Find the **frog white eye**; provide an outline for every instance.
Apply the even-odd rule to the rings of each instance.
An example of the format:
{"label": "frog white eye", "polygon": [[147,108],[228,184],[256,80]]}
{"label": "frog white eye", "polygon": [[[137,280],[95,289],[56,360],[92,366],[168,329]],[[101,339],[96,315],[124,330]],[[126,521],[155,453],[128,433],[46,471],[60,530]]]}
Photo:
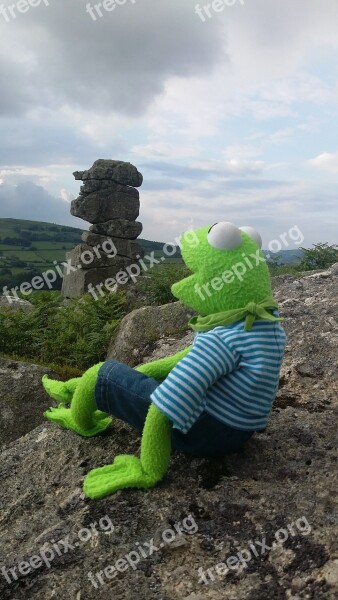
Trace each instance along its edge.
{"label": "frog white eye", "polygon": [[248,235],[256,242],[260,249],[262,248],[262,239],[259,233],[253,228],[249,226],[242,226],[244,227],[240,227],[239,229]]}
{"label": "frog white eye", "polygon": [[208,233],[207,238],[209,244],[213,247],[219,250],[231,250],[239,247],[242,243],[241,232],[236,226],[229,222],[220,222],[211,227]]}

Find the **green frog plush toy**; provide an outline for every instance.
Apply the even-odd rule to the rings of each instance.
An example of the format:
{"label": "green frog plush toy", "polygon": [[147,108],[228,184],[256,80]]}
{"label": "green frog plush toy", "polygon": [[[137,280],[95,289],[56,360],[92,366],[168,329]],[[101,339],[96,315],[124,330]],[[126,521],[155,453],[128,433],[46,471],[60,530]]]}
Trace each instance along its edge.
{"label": "green frog plush toy", "polygon": [[102,498],[124,488],[150,488],[163,479],[168,468],[172,448],[197,457],[220,457],[240,450],[255,432],[265,429],[278,386],[280,369],[284,354],[285,336],[272,294],[269,272],[261,247],[261,237],[252,227],[238,227],[225,221],[182,234],[181,249],[184,262],[193,274],[171,286],[174,296],[198,313],[188,322],[195,333],[193,345],[175,355],[140,366],[135,369],[114,360],[108,360],[91,367],[82,377],[63,382],[51,380],[45,374],[43,385],[48,394],[58,403],[58,407],[49,409],[45,414],[48,419],[85,437],[95,436],[109,427],[113,417],[121,419],[143,432],[140,456],[118,455],[112,464],[90,471],[84,482],[84,492],[90,499]]}

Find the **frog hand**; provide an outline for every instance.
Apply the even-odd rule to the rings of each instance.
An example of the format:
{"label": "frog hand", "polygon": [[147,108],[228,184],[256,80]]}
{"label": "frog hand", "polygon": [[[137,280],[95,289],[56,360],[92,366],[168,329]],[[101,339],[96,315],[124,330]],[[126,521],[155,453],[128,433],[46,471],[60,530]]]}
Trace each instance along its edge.
{"label": "frog hand", "polygon": [[83,488],[86,496],[92,499],[100,499],[112,494],[119,490],[127,488],[137,488],[146,489],[154,486],[159,479],[155,476],[151,476],[145,472],[140,459],[132,455],[121,455],[116,457],[113,464],[92,470],[88,474],[85,479]]}

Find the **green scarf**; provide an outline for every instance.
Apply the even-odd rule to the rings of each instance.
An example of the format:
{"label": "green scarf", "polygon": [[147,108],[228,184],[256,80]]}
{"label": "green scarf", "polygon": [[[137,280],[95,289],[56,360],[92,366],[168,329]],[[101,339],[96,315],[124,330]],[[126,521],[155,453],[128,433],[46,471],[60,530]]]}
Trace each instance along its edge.
{"label": "green scarf", "polygon": [[200,316],[191,318],[189,322],[190,327],[195,331],[208,331],[218,326],[222,326],[226,327],[238,321],[245,319],[245,323],[244,327],[245,331],[250,331],[255,320],[282,321],[282,318],[278,318],[267,311],[270,311],[278,308],[278,304],[271,295],[259,303],[250,302],[245,307],[216,313],[204,317]]}

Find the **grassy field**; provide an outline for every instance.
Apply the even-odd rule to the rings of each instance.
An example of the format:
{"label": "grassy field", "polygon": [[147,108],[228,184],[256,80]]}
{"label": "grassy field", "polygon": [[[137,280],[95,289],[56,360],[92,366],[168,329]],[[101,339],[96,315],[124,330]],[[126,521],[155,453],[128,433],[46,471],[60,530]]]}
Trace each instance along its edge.
{"label": "grassy field", "polygon": [[0,267],[12,267],[11,263],[17,260],[26,262],[29,266],[30,264],[49,265],[53,264],[54,260],[64,260],[65,252],[81,241],[82,230],[74,228],[48,223],[25,220],[11,219],[0,219]]}

